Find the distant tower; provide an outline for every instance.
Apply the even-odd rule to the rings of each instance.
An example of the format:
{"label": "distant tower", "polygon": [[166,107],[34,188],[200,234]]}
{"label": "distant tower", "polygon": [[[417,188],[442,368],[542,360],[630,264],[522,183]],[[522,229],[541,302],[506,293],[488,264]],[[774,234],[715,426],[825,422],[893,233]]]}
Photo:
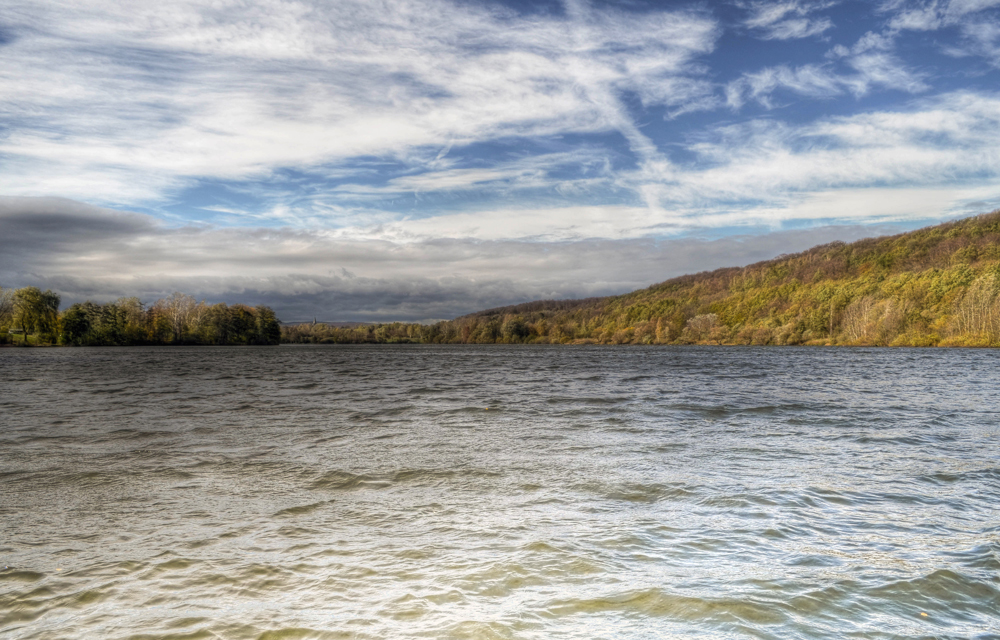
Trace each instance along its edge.
{"label": "distant tower", "polygon": [[317,320],[315,316],[314,319],[312,323],[312,326],[315,326],[317,324]]}

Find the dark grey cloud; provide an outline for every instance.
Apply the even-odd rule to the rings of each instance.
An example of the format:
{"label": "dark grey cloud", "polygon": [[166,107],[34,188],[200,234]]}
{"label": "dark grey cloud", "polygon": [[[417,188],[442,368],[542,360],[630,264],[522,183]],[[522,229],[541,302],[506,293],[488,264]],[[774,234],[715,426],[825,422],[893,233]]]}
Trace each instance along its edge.
{"label": "dark grey cloud", "polygon": [[146,215],[102,209],[63,199],[0,198],[0,287],[35,285],[61,292],[65,304],[86,299],[102,301],[133,294],[148,302],[179,290],[213,302],[269,304],[287,321],[317,318],[332,321],[417,321],[450,318],[477,310],[533,300],[599,296],[628,292],[674,276],[726,266],[740,266],[835,240],[845,241],[909,229],[916,225],[829,226],[722,237],[692,237],[665,239],[593,239],[570,242],[484,241],[448,239],[417,241],[355,240],[324,230],[169,227]]}
{"label": "dark grey cloud", "polygon": [[64,245],[76,246],[91,241],[106,241],[118,238],[128,238],[153,231],[157,225],[152,219],[141,215],[100,208],[61,198],[0,197],[0,219],[3,225],[3,232],[0,236],[0,261],[17,251],[19,247],[30,247],[36,251],[57,251]]}

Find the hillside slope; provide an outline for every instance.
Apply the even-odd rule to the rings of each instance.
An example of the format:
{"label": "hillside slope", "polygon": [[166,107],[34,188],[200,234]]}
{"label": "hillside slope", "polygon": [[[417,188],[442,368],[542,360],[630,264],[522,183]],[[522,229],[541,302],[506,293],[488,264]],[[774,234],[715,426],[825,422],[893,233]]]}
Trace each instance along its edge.
{"label": "hillside slope", "polygon": [[920,346],[1000,346],[1000,211],[900,234],[848,243],[837,242],[740,268],[727,268],[675,278],[625,295],[580,300],[540,301],[487,310],[428,326],[398,323],[344,329],[319,325],[284,329],[285,342],[601,343],[608,344],[742,344],[765,345],[824,344]]}

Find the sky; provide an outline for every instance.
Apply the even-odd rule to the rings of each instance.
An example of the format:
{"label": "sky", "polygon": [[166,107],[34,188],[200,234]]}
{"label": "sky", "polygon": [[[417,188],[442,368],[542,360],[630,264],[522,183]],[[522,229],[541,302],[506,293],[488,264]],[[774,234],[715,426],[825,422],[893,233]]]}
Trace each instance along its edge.
{"label": "sky", "polygon": [[429,321],[526,300],[620,294],[686,273],[750,263],[824,243],[898,232],[1000,208],[1000,0],[651,2],[374,0],[214,0],[210,1],[0,0],[0,285],[53,288],[69,302],[137,295],[148,303],[177,289],[211,301],[269,303],[283,320]]}

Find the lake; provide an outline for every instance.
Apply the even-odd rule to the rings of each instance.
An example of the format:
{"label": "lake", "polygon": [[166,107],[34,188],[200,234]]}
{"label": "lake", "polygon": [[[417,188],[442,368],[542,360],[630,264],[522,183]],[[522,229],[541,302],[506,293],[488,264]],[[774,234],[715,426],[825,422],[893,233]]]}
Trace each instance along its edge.
{"label": "lake", "polygon": [[415,346],[337,346],[0,349],[0,638],[262,639],[304,638],[1000,638],[1000,352],[990,350],[694,347]]}

